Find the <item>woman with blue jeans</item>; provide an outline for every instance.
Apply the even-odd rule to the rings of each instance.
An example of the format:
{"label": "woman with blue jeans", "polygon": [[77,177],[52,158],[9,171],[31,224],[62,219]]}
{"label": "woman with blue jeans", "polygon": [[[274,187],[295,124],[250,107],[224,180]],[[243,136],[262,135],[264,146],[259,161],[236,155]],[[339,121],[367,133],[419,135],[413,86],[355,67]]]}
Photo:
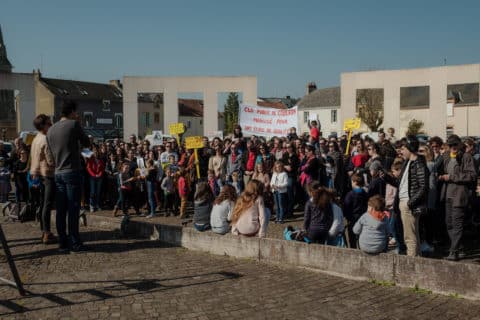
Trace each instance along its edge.
{"label": "woman with blue jeans", "polygon": [[101,188],[103,177],[105,170],[105,165],[103,161],[97,157],[97,152],[95,148],[93,154],[87,161],[87,171],[89,175],[90,187],[90,212],[94,212],[100,208],[101,199],[100,198],[101,192]]}
{"label": "woman with blue jeans", "polygon": [[147,217],[147,218],[151,218],[155,216],[155,212],[157,205],[155,195],[156,191],[157,177],[157,169],[155,165],[154,164],[154,160],[152,159],[148,159],[146,164],[147,166],[146,184],[147,188],[148,201],[150,213]]}
{"label": "woman with blue jeans", "polygon": [[274,165],[274,171],[270,183],[274,195],[275,205],[277,209],[276,223],[284,223],[283,219],[287,209],[287,197],[288,175],[284,168],[283,162],[277,160]]}

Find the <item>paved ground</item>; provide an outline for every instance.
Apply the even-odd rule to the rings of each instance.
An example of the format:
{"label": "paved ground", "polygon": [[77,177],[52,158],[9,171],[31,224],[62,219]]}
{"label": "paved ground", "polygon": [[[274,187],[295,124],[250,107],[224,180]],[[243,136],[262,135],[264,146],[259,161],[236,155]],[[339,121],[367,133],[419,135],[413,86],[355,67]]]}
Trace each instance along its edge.
{"label": "paved ground", "polygon": [[[430,294],[415,293],[410,290],[347,280],[301,269],[282,268],[255,262],[192,252],[180,248],[160,246],[157,242],[140,239],[118,239],[113,232],[82,227],[82,234],[92,249],[89,253],[62,255],[58,254],[55,245],[45,246],[39,242],[37,225],[4,223],[4,228],[22,278],[30,295],[26,297],[19,297],[15,289],[0,284],[0,319],[9,319],[217,319],[438,319],[480,319],[480,303],[461,299]],[[8,275],[4,259],[0,259],[0,275]]]}

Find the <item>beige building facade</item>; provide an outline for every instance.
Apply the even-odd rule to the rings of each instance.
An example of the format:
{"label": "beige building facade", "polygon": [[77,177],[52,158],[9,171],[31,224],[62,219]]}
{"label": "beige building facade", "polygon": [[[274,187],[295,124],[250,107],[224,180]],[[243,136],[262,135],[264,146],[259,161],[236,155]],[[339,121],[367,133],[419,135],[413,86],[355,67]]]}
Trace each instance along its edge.
{"label": "beige building facade", "polygon": [[[424,131],[431,136],[437,135],[444,138],[449,134],[454,133],[460,136],[480,136],[480,111],[479,100],[480,64],[472,64],[468,65],[446,66],[428,68],[341,73],[341,104],[340,121],[356,117],[357,97],[357,90],[366,89],[383,89],[384,121],[383,128],[394,127],[398,136],[403,136],[407,129],[409,121],[413,119],[424,121]],[[461,98],[451,108],[447,107],[448,98],[452,93]]]}
{"label": "beige building facade", "polygon": [[180,122],[178,104],[178,93],[188,93],[199,92],[203,94],[204,107],[203,116],[203,134],[206,135],[210,132],[219,130],[218,117],[218,93],[227,92],[243,92],[243,102],[255,104],[257,97],[257,80],[254,76],[210,77],[145,77],[125,76],[123,80],[123,103],[124,125],[124,138],[128,138],[131,134],[139,135],[141,133],[139,129],[139,119],[140,115],[138,101],[138,93],[146,92],[155,93],[163,93],[164,102],[163,123],[163,128],[168,128],[169,123],[175,123]]}

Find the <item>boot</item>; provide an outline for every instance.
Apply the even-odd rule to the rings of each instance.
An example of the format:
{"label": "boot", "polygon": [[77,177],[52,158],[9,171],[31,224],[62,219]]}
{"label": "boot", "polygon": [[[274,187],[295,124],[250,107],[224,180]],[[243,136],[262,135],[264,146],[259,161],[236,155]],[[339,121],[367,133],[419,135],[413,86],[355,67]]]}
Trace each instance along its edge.
{"label": "boot", "polygon": [[57,242],[57,238],[50,232],[44,232],[42,238],[43,245],[44,244],[52,244]]}
{"label": "boot", "polygon": [[445,260],[452,261],[458,261],[459,259],[458,252],[450,252],[448,256],[444,258]]}

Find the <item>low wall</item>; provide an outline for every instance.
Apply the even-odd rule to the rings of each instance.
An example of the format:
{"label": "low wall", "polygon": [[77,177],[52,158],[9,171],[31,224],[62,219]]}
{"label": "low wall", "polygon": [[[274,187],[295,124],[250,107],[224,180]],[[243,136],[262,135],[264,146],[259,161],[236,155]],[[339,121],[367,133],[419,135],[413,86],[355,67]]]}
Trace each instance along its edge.
{"label": "low wall", "polygon": [[[442,260],[403,256],[392,254],[369,255],[357,250],[275,239],[264,239],[235,236],[230,234],[220,235],[210,232],[199,232],[189,227],[164,225],[132,220],[129,225],[129,232],[138,236],[146,237],[172,245],[179,246],[189,249],[207,252],[218,255],[226,255],[239,258],[251,258],[263,262],[309,268],[336,275],[361,280],[374,280],[392,282],[401,287],[418,287],[431,290],[436,293],[449,294],[457,294],[470,299],[480,299],[480,265],[458,262],[451,262]],[[120,219],[96,215],[89,215],[89,224],[110,229],[119,227]]]}

